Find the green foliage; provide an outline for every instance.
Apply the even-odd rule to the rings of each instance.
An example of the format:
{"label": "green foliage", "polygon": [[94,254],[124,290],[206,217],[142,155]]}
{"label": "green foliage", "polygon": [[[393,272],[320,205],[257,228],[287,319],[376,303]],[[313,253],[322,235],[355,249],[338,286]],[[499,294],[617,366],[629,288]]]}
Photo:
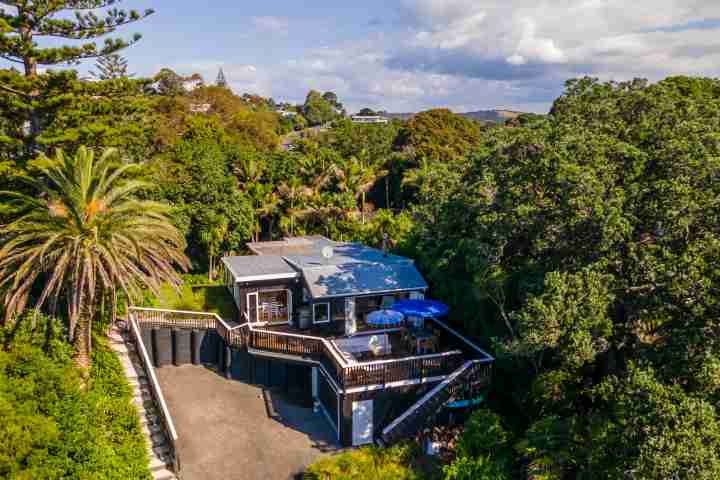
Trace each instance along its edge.
{"label": "green foliage", "polygon": [[419,478],[409,465],[413,452],[408,446],[398,446],[386,449],[375,447],[364,447],[360,449],[348,451],[318,460],[307,468],[304,478],[308,480],[332,480],[336,479],[351,480],[411,480]]}
{"label": "green foliage", "polygon": [[0,350],[0,436],[3,446],[0,450],[0,477],[13,479],[36,478],[48,479],[81,478],[105,479],[150,478],[145,440],[141,431],[137,412],[131,402],[131,390],[125,379],[119,361],[103,342],[98,341],[93,357],[90,382],[86,391],[80,390],[80,373],[72,364],[70,346],[61,338],[62,328],[58,322],[41,315],[35,318],[29,315],[20,321],[17,329],[0,329],[0,336],[7,348]]}
{"label": "green foliage", "polygon": [[625,378],[610,377],[595,390],[608,407],[610,419],[600,435],[595,436],[593,463],[588,469],[598,478],[615,479],[630,471],[629,478],[655,480],[671,478],[684,479],[712,479],[720,477],[720,420],[715,406],[703,399],[689,395],[678,385],[665,385],[657,380],[654,370],[631,365]]}
{"label": "green foliage", "polygon": [[455,452],[456,458],[452,463],[442,468],[445,480],[455,480],[494,479],[501,480],[513,478],[509,469],[514,457],[510,442],[510,435],[503,426],[498,415],[486,410],[480,410],[473,413],[465,424],[463,433]]}
{"label": "green foliage", "polygon": [[[231,174],[231,147],[228,136],[215,120],[198,117],[191,121],[188,129],[180,140],[163,156],[155,160],[154,173],[158,187],[155,193],[160,198],[172,203],[175,223],[187,236],[191,256],[208,258],[208,252],[212,251],[210,257],[215,258],[224,252],[241,250],[251,230],[253,216],[248,198],[239,188],[237,179]],[[211,227],[219,227],[209,249],[206,234]]]}
{"label": "green foliage", "polygon": [[74,156],[67,156],[59,149],[54,158],[43,157],[33,164],[38,174],[25,178],[33,194],[3,191],[13,214],[13,221],[3,227],[3,237],[0,243],[0,285],[2,289],[6,322],[25,310],[34,286],[39,292],[31,300],[37,310],[44,308],[54,311],[61,298],[65,300],[71,340],[76,340],[80,362],[87,367],[91,346],[90,328],[96,307],[105,296],[113,297],[118,290],[131,299],[139,297],[142,288],[156,289],[164,282],[178,283],[175,267],[184,268],[188,262],[183,253],[184,241],[168,220],[169,205],[138,199],[136,195],[149,185],[134,179],[130,173],[137,168],[133,164],[118,164],[115,151],[111,149],[96,157],[93,152],[81,147]]}
{"label": "green foliage", "polygon": [[448,161],[459,156],[465,156],[477,143],[480,136],[478,124],[453,113],[446,109],[434,109],[417,114],[403,126],[399,133],[396,144],[398,148],[408,150],[417,160],[424,159],[434,161]]}
{"label": "green foliage", "polygon": [[[119,0],[86,0],[81,2],[66,0],[64,1],[30,3],[22,1],[3,2],[16,9],[3,11],[4,28],[0,28],[0,56],[14,62],[24,64],[27,75],[36,75],[37,65],[71,64],[87,58],[101,57],[113,54],[139,40],[141,35],[135,34],[130,42],[117,38],[106,38],[99,48],[94,40],[115,32],[119,26],[135,22],[154,13],[150,8],[143,13],[133,10],[127,11],[116,8],[102,9],[117,4]],[[61,45],[49,43],[46,47],[40,46],[37,40],[43,37],[54,37],[72,41],[72,45]]]}
{"label": "green foliage", "polygon": [[[411,244],[436,296],[446,300],[470,332],[495,341],[497,356],[493,406],[518,431],[518,467],[525,466],[525,476],[540,478],[685,478],[703,471],[713,477],[720,452],[715,439],[719,344],[713,336],[720,303],[720,183],[716,182],[720,169],[720,81],[679,77],[652,84],[642,81],[604,84],[590,78],[571,81],[548,117],[529,119],[510,128],[483,129],[473,154],[447,162],[421,162],[411,182],[417,192]],[[434,141],[419,141],[407,145],[430,145],[426,155],[449,158],[463,152],[440,148]],[[634,361],[655,373],[641,376],[631,367]],[[707,437],[696,425],[707,423]]]}
{"label": "green foliage", "polygon": [[[145,160],[153,151],[153,139],[155,128],[153,118],[154,100],[143,93],[149,81],[118,78],[113,80],[90,82],[80,80],[74,71],[49,72],[29,78],[12,71],[0,70],[0,83],[12,87],[18,94],[0,91],[0,151],[6,151],[18,167],[22,167],[29,158],[28,148],[36,148],[46,152],[58,147],[72,152],[81,145],[92,147],[121,147],[124,157],[136,162]],[[36,122],[39,131],[31,132],[32,121]]]}
{"label": "green foliage", "polygon": [[322,125],[335,119],[338,115],[335,110],[335,106],[331,103],[318,92],[313,90],[308,93],[306,100],[302,108],[303,115],[310,126]]}
{"label": "green foliage", "polygon": [[129,78],[135,75],[128,73],[127,60],[118,54],[111,54],[98,59],[96,63],[97,72],[91,72],[91,75],[99,80],[113,80],[119,78]]}
{"label": "green foliage", "polygon": [[218,313],[222,318],[231,319],[235,317],[236,308],[224,285],[216,283],[208,284],[206,275],[182,275],[183,283],[179,288],[168,284],[162,286],[157,295],[147,291],[143,302],[144,306],[177,310],[213,312]]}

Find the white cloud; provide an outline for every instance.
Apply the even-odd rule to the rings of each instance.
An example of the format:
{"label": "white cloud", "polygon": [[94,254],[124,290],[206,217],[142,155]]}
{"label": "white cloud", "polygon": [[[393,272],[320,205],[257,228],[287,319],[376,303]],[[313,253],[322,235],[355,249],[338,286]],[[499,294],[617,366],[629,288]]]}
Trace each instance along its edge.
{"label": "white cloud", "polygon": [[257,30],[279,34],[287,34],[289,29],[289,21],[285,18],[273,16],[257,16],[250,19]]}
{"label": "white cloud", "polygon": [[[362,39],[306,50],[292,59],[274,59],[252,65],[207,61],[186,70],[201,72],[206,79],[213,80],[221,64],[234,90],[239,93],[250,92],[302,103],[308,90],[335,91],[351,112],[365,106],[395,111],[413,111],[433,107],[446,106],[456,111],[498,107],[543,112],[561,91],[564,80],[588,74],[605,79],[625,80],[638,76],[656,80],[672,74],[720,76],[720,0],[402,0],[403,9],[397,21],[390,20],[374,27],[373,32]],[[251,20],[257,30],[281,35],[289,31],[289,21],[280,17],[256,17]],[[327,28],[343,29],[342,24]]]}
{"label": "white cloud", "polygon": [[[514,66],[538,64],[546,67],[535,69],[538,75],[556,71],[561,74],[586,69],[606,74],[635,72],[640,75],[648,69],[652,75],[659,72],[680,73],[694,64],[673,54],[673,48],[695,48],[711,45],[720,46],[720,35],[709,35],[708,29],[693,28],[693,23],[720,18],[720,2],[714,0],[547,0],[406,0],[402,3],[412,21],[413,36],[405,41],[406,52],[398,51],[400,57],[411,52],[414,59],[424,50],[426,58],[437,59],[436,70],[462,74],[462,59],[472,75],[472,66],[482,62],[499,62]],[[706,63],[703,58],[697,58],[694,67],[701,70]],[[668,63],[661,66],[653,63],[663,57]],[[449,57],[456,68],[454,72],[447,65]],[[431,61],[421,67],[432,69],[435,62]],[[506,75],[512,79],[512,68],[506,68]],[[568,67],[551,68],[565,63]]]}

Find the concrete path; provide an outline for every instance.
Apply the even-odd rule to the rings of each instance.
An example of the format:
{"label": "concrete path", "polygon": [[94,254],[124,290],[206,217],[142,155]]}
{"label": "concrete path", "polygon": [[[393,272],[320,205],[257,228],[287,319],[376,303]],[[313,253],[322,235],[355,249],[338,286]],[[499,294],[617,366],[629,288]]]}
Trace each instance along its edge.
{"label": "concrete path", "polygon": [[286,396],[233,380],[228,380],[206,367],[188,365],[180,367],[166,367],[155,370],[179,436],[179,451],[183,480],[257,479],[282,480],[297,478],[306,466],[322,455],[337,450],[335,433],[325,419],[310,409],[291,404]]}
{"label": "concrete path", "polygon": [[177,480],[176,476],[172,469],[172,462],[166,436],[159,419],[157,409],[151,394],[147,376],[133,344],[128,339],[126,333],[120,330],[117,326],[113,326],[108,335],[109,345],[118,357],[130,385],[133,390],[133,403],[138,410],[140,421],[148,450],[149,462],[149,467],[154,480]]}

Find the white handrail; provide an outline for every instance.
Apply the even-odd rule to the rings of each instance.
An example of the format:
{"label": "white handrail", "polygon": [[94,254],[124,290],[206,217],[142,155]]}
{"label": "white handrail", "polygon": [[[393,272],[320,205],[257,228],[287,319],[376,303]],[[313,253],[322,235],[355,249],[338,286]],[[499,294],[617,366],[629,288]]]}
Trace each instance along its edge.
{"label": "white handrail", "polygon": [[485,356],[484,363],[495,361],[494,357],[489,354],[458,332],[447,325],[443,322],[435,318],[431,318],[430,320],[437,323],[442,327],[452,334],[459,338],[473,349]]}
{"label": "white handrail", "polygon": [[143,307],[139,307],[131,306],[128,310],[141,311],[168,312],[171,313],[179,313],[196,315],[209,316],[214,316],[220,318],[217,313],[211,312],[191,311],[179,310],[175,310],[163,308]]}
{"label": "white handrail", "polygon": [[175,451],[175,441],[179,438],[168,409],[153,367],[146,349],[143,342],[133,315],[130,311],[128,317],[130,321],[130,325],[136,344],[137,344],[151,383],[158,397],[159,406],[166,421],[166,425],[173,442],[173,446]]}
{"label": "white handrail", "polygon": [[465,363],[458,369],[451,374],[451,375],[428,392],[419,400],[412,405],[408,410],[398,417],[381,431],[383,436],[393,429],[418,409],[419,409],[421,405],[428,401],[452,382],[466,370],[476,363],[481,363],[477,360],[472,360]]}
{"label": "white handrail", "polygon": [[393,363],[404,362],[408,361],[429,359],[440,358],[447,356],[462,354],[461,350],[452,350],[452,351],[437,353],[435,354],[419,355],[409,357],[397,358],[393,359],[379,360],[364,362],[358,362],[351,365],[353,366],[367,366]]}

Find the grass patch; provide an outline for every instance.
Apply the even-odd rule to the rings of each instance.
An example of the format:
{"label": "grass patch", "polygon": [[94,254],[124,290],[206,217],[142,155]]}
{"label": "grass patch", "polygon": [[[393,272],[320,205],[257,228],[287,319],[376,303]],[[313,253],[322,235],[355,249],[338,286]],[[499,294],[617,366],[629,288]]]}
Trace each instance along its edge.
{"label": "grass patch", "polygon": [[161,289],[158,297],[147,296],[144,302],[145,306],[178,310],[214,312],[224,319],[231,320],[235,318],[235,307],[232,297],[224,285],[215,283],[208,283],[204,276],[194,275],[185,275],[183,279],[183,284],[178,291],[170,285],[164,285]]}

